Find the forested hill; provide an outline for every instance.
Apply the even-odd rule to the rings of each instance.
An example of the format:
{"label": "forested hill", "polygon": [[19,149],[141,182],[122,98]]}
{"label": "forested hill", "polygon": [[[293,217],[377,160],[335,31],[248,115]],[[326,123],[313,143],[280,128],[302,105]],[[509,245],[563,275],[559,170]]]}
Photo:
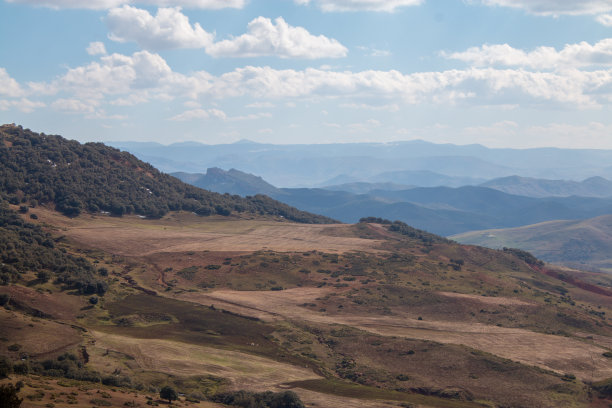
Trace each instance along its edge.
{"label": "forested hill", "polygon": [[334,221],[329,218],[300,211],[263,195],[245,198],[215,193],[191,186],[169,175],[163,173],[132,155],[100,143],[81,143],[65,139],[60,136],[39,134],[15,125],[1,125],[0,130],[0,195],[13,204],[25,203],[34,200],[41,204],[52,204],[59,211],[68,216],[78,216],[82,211],[91,212],[107,211],[114,215],[136,214],[154,218],[160,217],[171,211],[181,210],[192,211],[203,216],[215,214],[228,215],[233,212],[247,212],[265,215],[282,216],[289,220],[305,223],[329,223]]}

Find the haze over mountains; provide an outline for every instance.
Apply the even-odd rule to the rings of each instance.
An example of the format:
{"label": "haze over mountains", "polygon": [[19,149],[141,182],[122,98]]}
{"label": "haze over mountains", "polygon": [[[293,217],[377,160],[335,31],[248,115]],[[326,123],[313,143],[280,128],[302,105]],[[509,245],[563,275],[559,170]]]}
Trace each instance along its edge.
{"label": "haze over mountains", "polygon": [[612,150],[601,150],[544,148],[532,149],[492,149],[479,145],[467,145],[437,144],[421,141],[414,141],[387,143],[359,143],[304,145],[274,145],[244,141],[239,143],[220,145],[206,145],[192,142],[171,144],[167,146],[156,143],[124,142],[111,142],[113,146],[126,150],[166,172],[179,172],[202,173],[206,168],[216,167],[227,169],[233,168],[259,176],[271,184],[281,187],[320,187],[328,185],[362,181],[371,182],[388,182],[426,187],[443,185],[456,187],[468,184],[479,184],[494,178],[513,176],[580,181],[596,176],[612,179]]}
{"label": "haze over mountains", "polygon": [[[324,215],[349,223],[357,222],[360,218],[371,215],[405,222],[416,227],[443,235],[450,235],[469,231],[494,228],[515,227],[545,221],[561,219],[582,219],[612,213],[612,198],[570,196],[566,197],[548,197],[540,198],[510,194],[492,188],[480,186],[446,187],[412,187],[386,183],[352,183],[324,188],[277,188],[261,178],[234,169],[227,171],[212,167],[204,174],[174,173],[180,179],[199,187],[213,191],[246,196],[261,193],[300,209]],[[598,186],[612,184],[607,180],[599,178],[582,183],[567,182],[567,188],[561,190],[562,182],[550,182],[559,191],[569,192],[574,187],[581,188],[585,194],[602,195],[605,191]],[[549,181],[530,179],[522,191],[527,191],[529,185],[539,186],[529,195],[538,196]],[[519,177],[490,182],[503,187],[512,188],[511,180],[523,181]],[[589,191],[588,186],[595,186]]]}

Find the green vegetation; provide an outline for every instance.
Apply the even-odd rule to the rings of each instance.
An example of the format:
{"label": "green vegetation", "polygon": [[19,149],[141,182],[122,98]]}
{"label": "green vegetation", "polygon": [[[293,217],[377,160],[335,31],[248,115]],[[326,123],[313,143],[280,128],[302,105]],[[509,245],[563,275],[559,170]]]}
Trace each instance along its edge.
{"label": "green vegetation", "polygon": [[22,399],[19,398],[18,393],[19,390],[12,384],[6,384],[4,385],[0,385],[0,408],[17,408],[21,407]]}
{"label": "green vegetation", "polygon": [[297,395],[291,391],[285,391],[276,393],[272,392],[255,393],[246,391],[237,391],[218,394],[213,396],[212,400],[221,404],[247,408],[303,408],[304,405]]}
{"label": "green vegetation", "polygon": [[[55,278],[56,283],[61,284],[70,289],[76,289],[83,294],[104,294],[107,289],[107,284],[97,276],[94,266],[85,258],[72,256],[57,248],[51,235],[45,232],[38,226],[26,222],[15,212],[9,209],[7,205],[0,201],[0,284],[6,284],[19,281],[24,273],[35,272],[40,282],[48,281],[52,274]],[[0,304],[7,303],[9,299],[3,299]]]}
{"label": "green vegetation", "polygon": [[152,166],[139,160],[131,154],[97,143],[82,144],[56,136],[35,133],[19,126],[3,125],[0,129],[0,190],[4,198],[13,204],[54,204],[57,210],[68,216],[78,216],[82,211],[94,212],[105,211],[117,216],[128,214],[137,214],[157,219],[170,211],[185,210],[204,216],[215,214],[228,215],[233,212],[244,212],[277,216],[281,216],[289,220],[306,223],[329,223],[334,221],[328,218],[303,212],[263,195],[245,198],[214,193],[194,187],[159,171]]}
{"label": "green vegetation", "polygon": [[173,401],[178,399],[178,395],[177,393],[172,387],[168,386],[164,386],[160,391],[159,394],[161,399],[167,400],[169,404]]}

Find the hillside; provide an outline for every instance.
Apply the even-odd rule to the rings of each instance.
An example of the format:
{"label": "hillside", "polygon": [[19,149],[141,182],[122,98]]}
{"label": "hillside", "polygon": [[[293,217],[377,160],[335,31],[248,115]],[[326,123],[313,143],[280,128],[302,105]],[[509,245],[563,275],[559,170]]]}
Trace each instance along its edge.
{"label": "hillside", "polygon": [[53,205],[57,210],[68,216],[76,216],[85,211],[93,213],[104,211],[113,215],[134,214],[155,218],[177,210],[192,211],[204,216],[213,214],[228,215],[233,212],[244,212],[280,216],[299,222],[331,222],[328,218],[302,212],[262,195],[248,198],[218,194],[193,187],[157,170],[152,166],[139,160],[131,154],[97,143],[82,144],[56,136],[35,133],[19,126],[3,125],[0,129],[0,186],[2,198],[14,204],[23,203],[36,203]]}
{"label": "hillside", "polygon": [[547,180],[515,176],[511,176],[487,181],[479,186],[491,188],[511,194],[516,195],[532,197],[567,197],[571,196],[594,197],[599,197],[603,198],[612,196],[612,181],[599,177],[591,177],[580,182],[567,180]]}
{"label": "hillside", "polygon": [[612,270],[612,215],[605,215],[599,217],[575,221],[552,221],[515,228],[479,231],[475,231],[457,235],[450,237],[462,243],[479,245],[493,248],[512,247],[521,248],[531,252],[546,261],[576,267],[592,269]]}
{"label": "hillside", "polygon": [[[612,365],[607,357],[612,337],[607,313],[612,312],[612,281],[599,274],[560,274],[520,250],[500,251],[464,246],[402,224],[372,218],[356,225],[320,225],[294,224],[262,218],[201,217],[188,213],[171,213],[155,221],[132,216],[112,217],[91,214],[70,219],[42,206],[21,215],[40,227],[19,224],[19,229],[47,228],[61,250],[81,256],[109,286],[103,294],[82,296],[53,281],[32,281],[30,272],[0,289],[0,297],[10,309],[0,308],[0,319],[8,347],[0,348],[13,380],[26,379],[26,393],[43,405],[67,400],[60,394],[69,388],[78,404],[107,399],[112,404],[124,405],[119,389],[137,401],[157,401],[155,391],[167,383],[182,393],[196,406],[207,407],[235,391],[291,390],[309,406],[333,406],[372,407],[410,405],[451,408],[493,406],[556,407],[588,406],[591,398],[606,404],[605,379],[612,377]],[[22,357],[26,354],[28,371],[24,371]]]}

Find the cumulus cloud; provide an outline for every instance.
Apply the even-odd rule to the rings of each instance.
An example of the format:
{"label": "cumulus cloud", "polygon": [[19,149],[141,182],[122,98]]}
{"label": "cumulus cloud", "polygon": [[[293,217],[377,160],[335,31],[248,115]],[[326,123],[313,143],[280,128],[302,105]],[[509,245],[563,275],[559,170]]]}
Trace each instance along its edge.
{"label": "cumulus cloud", "polygon": [[608,14],[603,14],[596,17],[596,21],[601,24],[608,27],[612,27],[612,15]]}
{"label": "cumulus cloud", "polygon": [[416,6],[422,4],[425,0],[294,0],[295,4],[306,5],[313,3],[322,10],[328,12],[364,11],[394,12],[399,8],[409,6]]}
{"label": "cumulus cloud", "polygon": [[88,54],[93,56],[98,55],[103,55],[107,54],[105,46],[102,42],[91,42],[87,48],[86,50]]}
{"label": "cumulus cloud", "polygon": [[16,97],[23,96],[24,92],[18,82],[10,76],[4,68],[0,68],[0,96],[12,97]]}
{"label": "cumulus cloud", "polygon": [[583,42],[575,44],[569,44],[559,51],[552,47],[539,47],[529,52],[514,48],[507,44],[486,45],[470,48],[463,52],[449,53],[442,52],[441,55],[447,58],[460,60],[478,66],[489,66],[493,65],[508,66],[519,66],[540,69],[549,69],[573,67],[606,66],[612,65],[612,38],[602,40],[594,44]]}
{"label": "cumulus cloud", "polygon": [[245,0],[85,0],[87,1],[79,0],[5,0],[10,3],[27,4],[35,6],[57,9],[71,8],[78,9],[88,9],[101,10],[114,8],[126,4],[140,4],[151,5],[161,7],[179,7],[203,9],[243,8],[245,4]]}
{"label": "cumulus cloud", "polygon": [[538,105],[543,104],[587,108],[609,105],[612,101],[612,69],[584,70],[570,68],[548,72],[533,72],[522,69],[473,68],[431,72],[403,73],[395,70],[387,71],[370,70],[357,72],[324,70],[311,68],[301,70],[248,66],[217,75],[202,71],[184,74],[173,71],[162,57],[148,51],[140,51],[130,55],[114,54],[101,56],[97,61],[71,69],[51,82],[28,87],[25,92],[4,70],[0,70],[0,89],[16,98],[40,96],[35,90],[53,91],[56,99],[52,107],[65,112],[80,112],[91,115],[91,106],[98,114],[107,106],[119,107],[158,101],[192,101],[187,105],[190,110],[172,118],[172,120],[190,120],[214,117],[229,121],[255,119],[269,117],[269,113],[263,112],[242,117],[230,117],[210,109],[202,109],[194,102],[246,97],[257,102],[294,103],[299,100],[319,100],[331,98],[348,103],[358,100],[367,101],[369,105],[343,105],[352,108],[396,111],[401,104],[467,104],[483,106]]}
{"label": "cumulus cloud", "polygon": [[188,17],[181,13],[180,8],[160,8],[154,17],[148,11],[126,5],[122,7],[111,9],[105,19],[106,24],[110,32],[109,39],[120,42],[137,42],[143,49],[154,50],[185,48],[202,48],[212,43],[213,35],[207,32],[197,23],[192,26],[189,22]]}
{"label": "cumulus cloud", "polygon": [[330,39],[322,35],[317,36],[310,34],[305,28],[289,26],[282,17],[275,18],[274,23],[270,18],[258,17],[248,24],[247,33],[237,37],[212,44],[206,48],[207,53],[214,57],[246,57],[277,56],[283,58],[303,58],[307,59],[326,58],[337,58],[347,56],[348,49],[334,39]]}
{"label": "cumulus cloud", "polygon": [[489,6],[498,6],[522,9],[532,14],[549,16],[597,14],[608,12],[612,10],[612,0],[581,0],[577,1],[569,0],[469,0],[473,3],[479,2]]}

